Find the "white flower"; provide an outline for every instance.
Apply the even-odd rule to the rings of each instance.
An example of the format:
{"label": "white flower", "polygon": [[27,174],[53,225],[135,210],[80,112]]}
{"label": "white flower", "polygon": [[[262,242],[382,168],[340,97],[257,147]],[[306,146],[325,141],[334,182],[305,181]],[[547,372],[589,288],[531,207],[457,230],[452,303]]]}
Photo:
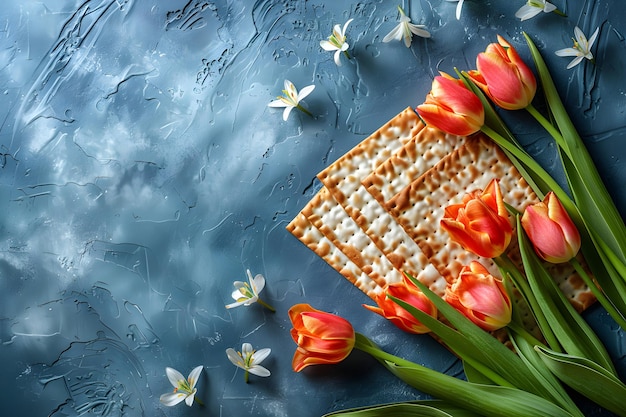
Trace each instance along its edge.
{"label": "white flower", "polygon": [[430,33],[424,29],[424,25],[411,24],[411,19],[407,16],[402,8],[398,5],[398,9],[400,13],[400,21],[398,25],[383,38],[383,42],[387,43],[393,40],[404,40],[405,47],[409,48],[411,44],[413,34],[426,38],[430,38]]}
{"label": "white flower", "polygon": [[578,64],[585,58],[593,62],[594,58],[591,52],[591,48],[596,40],[599,32],[599,26],[588,40],[582,31],[577,27],[575,27],[574,32],[575,36],[573,48],[565,48],[554,52],[558,56],[576,56],[568,65],[566,69],[570,69]]}
{"label": "white flower", "polygon": [[556,6],[551,3],[544,0],[528,0],[526,4],[519,9],[515,14],[515,18],[516,17],[523,21],[534,17],[543,11],[545,13],[549,13],[556,10]]}
{"label": "white flower", "polygon": [[270,107],[284,107],[285,109],[283,113],[283,120],[286,121],[292,109],[297,108],[312,117],[312,114],[299,103],[314,90],[315,86],[311,85],[305,87],[299,92],[291,81],[285,79],[284,84],[283,96],[278,97],[278,100],[271,101],[268,105]]}
{"label": "white flower", "polygon": [[248,282],[235,281],[233,284],[236,289],[232,292],[232,298],[236,300],[236,302],[224,306],[228,309],[240,306],[241,305],[249,306],[257,302],[272,311],[276,311],[270,306],[259,298],[259,294],[263,289],[265,285],[265,279],[262,274],[257,274],[254,279],[249,269],[247,270]]}
{"label": "white flower", "polygon": [[320,45],[324,50],[329,51],[335,51],[334,60],[337,66],[341,66],[340,55],[342,51],[348,59],[351,59],[347,51],[349,45],[346,41],[346,31],[348,26],[352,21],[354,19],[349,19],[344,25],[342,29],[339,24],[334,25],[333,34],[326,40],[320,41]]}
{"label": "white flower", "polygon": [[[171,393],[167,393],[160,396],[160,402],[166,406],[173,406],[185,400],[185,402],[188,406],[192,406],[197,390],[195,386],[202,370],[204,366],[198,366],[191,371],[187,379],[178,371],[172,368],[166,367],[166,374],[170,382],[174,387],[174,391]],[[201,400],[195,399],[199,403],[201,404]]]}
{"label": "white flower", "polygon": [[456,19],[459,20],[460,20],[462,5],[463,7],[464,0],[447,0],[445,1],[454,2],[458,2],[456,9]]}
{"label": "white flower", "polygon": [[266,348],[255,351],[250,343],[243,343],[241,352],[237,352],[232,348],[226,349],[226,353],[229,359],[233,364],[242,369],[245,370],[245,381],[248,382],[248,372],[261,377],[267,377],[271,375],[270,371],[259,364],[271,353],[271,348]]}

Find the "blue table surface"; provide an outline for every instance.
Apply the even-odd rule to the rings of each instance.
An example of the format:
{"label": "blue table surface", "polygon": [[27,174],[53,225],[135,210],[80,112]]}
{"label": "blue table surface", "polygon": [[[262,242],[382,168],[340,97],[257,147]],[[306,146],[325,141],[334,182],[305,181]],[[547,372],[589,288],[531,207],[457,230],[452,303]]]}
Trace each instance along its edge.
{"label": "blue table surface", "polygon": [[[422,103],[436,72],[475,68],[475,57],[500,34],[510,40],[527,62],[532,62],[521,32],[526,31],[540,47],[566,105],[622,215],[626,214],[626,82],[626,18],[621,0],[573,2],[553,1],[568,17],[545,13],[523,23],[513,15],[524,1],[466,0],[459,21],[453,16],[456,4],[442,0],[389,1],[99,0],[9,0],[0,10],[0,236],[0,365],[0,408],[3,416],[316,416],[344,408],[426,397],[395,378],[369,357],[356,351],[340,365],[313,367],[295,374],[290,367],[294,349],[287,309],[303,302],[341,315],[387,350],[452,375],[462,376],[460,362],[429,336],[410,336],[360,306],[372,301],[286,231],[285,227],[320,188],[315,175],[405,108]],[[503,115],[524,146],[561,181],[554,145],[540,129],[519,113]],[[204,365],[197,395],[206,405],[163,407],[158,396],[172,389],[164,374],[167,365],[186,374],[196,365]],[[226,357],[226,348],[240,349],[243,342],[273,351],[263,364],[273,373],[269,378],[251,377],[249,385]],[[248,269],[267,278],[263,298],[277,308],[275,315],[257,305],[227,310],[235,280],[245,280]],[[624,334],[601,308],[594,307],[585,315],[604,341],[622,375],[626,375]],[[281,93],[286,78],[300,88],[313,83],[317,88],[304,100],[313,118],[296,110],[283,122],[281,110],[266,106]],[[599,26],[594,60],[566,70],[569,59],[556,56],[553,51],[571,46],[576,24],[589,36]],[[410,49],[399,42],[383,43],[382,39],[398,22],[397,4],[433,35],[430,39],[414,37]],[[354,19],[347,31],[351,58],[338,67],[318,42],[350,18]],[[589,416],[605,416],[596,406],[581,405]]]}

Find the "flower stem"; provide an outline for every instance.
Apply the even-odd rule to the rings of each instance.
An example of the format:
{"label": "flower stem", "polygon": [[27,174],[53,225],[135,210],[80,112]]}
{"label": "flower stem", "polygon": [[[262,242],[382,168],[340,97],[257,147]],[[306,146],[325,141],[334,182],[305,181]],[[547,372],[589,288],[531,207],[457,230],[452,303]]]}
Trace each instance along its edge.
{"label": "flower stem", "polygon": [[483,125],[480,130],[490,138],[499,146],[508,152],[536,175],[539,176],[548,187],[555,192],[561,201],[564,202],[564,200],[571,201],[570,197],[565,192],[559,184],[525,151],[520,147],[502,136],[487,125]]}
{"label": "flower stem", "polygon": [[249,383],[249,372],[250,371],[246,370],[245,369],[244,378],[245,383]]}
{"label": "flower stem", "polygon": [[351,57],[347,50],[345,51],[343,51],[343,52],[347,59],[351,59]]}
{"label": "flower stem", "polygon": [[[379,360],[393,363],[399,366],[412,368],[411,367],[421,366],[412,362],[388,353],[378,348],[368,341],[370,340],[357,333],[354,347],[364,352],[369,354]],[[515,386],[503,378],[481,363],[464,358],[466,362],[483,375],[498,385],[513,388]]]}
{"label": "flower stem", "polygon": [[299,110],[303,112],[308,115],[308,116],[313,117],[313,114],[301,105],[299,104],[295,107]]}
{"label": "flower stem", "polygon": [[194,396],[194,401],[198,403],[200,406],[204,406],[205,404],[200,399],[199,400],[197,396]]}
{"label": "flower stem", "polygon": [[276,311],[275,308],[270,305],[261,299],[259,298],[258,297],[257,301],[260,305],[271,311],[273,313]]}
{"label": "flower stem", "polygon": [[[525,108],[545,130],[552,136],[559,146],[565,150],[567,150],[567,146],[562,135],[558,129],[546,118],[531,104],[530,104]],[[571,155],[568,154],[568,156],[571,160]]]}

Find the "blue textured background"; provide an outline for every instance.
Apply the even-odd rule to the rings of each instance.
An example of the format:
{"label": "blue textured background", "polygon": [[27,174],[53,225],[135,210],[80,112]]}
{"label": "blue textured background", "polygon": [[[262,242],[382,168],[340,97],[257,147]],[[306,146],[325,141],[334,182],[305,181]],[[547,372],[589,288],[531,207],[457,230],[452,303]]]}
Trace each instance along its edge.
{"label": "blue textured background", "polygon": [[[569,16],[543,15],[522,23],[513,14],[525,1],[466,1],[460,22],[454,18],[455,4],[441,0],[400,2],[414,22],[426,25],[432,39],[415,38],[409,50],[399,42],[383,44],[381,39],[397,24],[396,2],[193,0],[8,0],[0,12],[0,295],[0,409],[5,416],[242,416],[315,416],[342,408],[417,398],[421,395],[388,374],[372,359],[357,352],[339,366],[311,368],[297,375],[291,369],[292,343],[286,311],[300,301],[341,315],[389,351],[457,376],[462,372],[457,360],[428,336],[409,336],[360,306],[370,300],[291,236],[284,228],[319,188],[315,175],[406,107],[420,105],[437,70],[472,69],[476,55],[501,33],[531,62],[521,32],[526,30],[540,47],[571,113],[623,215],[626,211],[626,43],[626,18],[621,0],[553,2]],[[206,407],[162,407],[158,396],[171,390],[163,369],[169,365],[186,374],[196,365],[206,366],[197,388]],[[269,379],[253,377],[248,385],[223,352],[230,346],[239,350],[243,341],[274,350],[264,364],[273,372]],[[278,309],[273,315],[257,306],[227,310],[233,281],[245,279],[246,268],[268,280],[263,297]],[[519,113],[506,118],[525,145],[549,169],[557,173],[553,146],[543,133]],[[287,122],[266,104],[279,95],[286,78],[300,88],[313,83],[317,88],[305,101],[315,118],[294,111]],[[575,24],[589,36],[599,25],[600,35],[594,49],[597,61],[566,70],[568,59],[556,57],[553,51],[570,46]],[[593,308],[588,317],[605,341],[624,376],[625,336],[600,308]],[[352,59],[339,68],[318,43],[349,18],[355,18],[347,31]],[[587,407],[588,415],[602,415],[593,407]]]}

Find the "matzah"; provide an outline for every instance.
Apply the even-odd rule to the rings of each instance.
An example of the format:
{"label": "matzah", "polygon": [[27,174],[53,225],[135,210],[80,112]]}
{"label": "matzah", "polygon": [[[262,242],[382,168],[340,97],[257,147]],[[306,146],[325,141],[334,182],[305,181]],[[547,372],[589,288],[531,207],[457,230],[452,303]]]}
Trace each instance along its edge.
{"label": "matzah", "polygon": [[[394,220],[384,208],[367,190],[363,184],[363,180],[371,175],[373,171],[407,146],[415,142],[415,138],[424,131],[424,126],[410,108],[406,110],[323,171],[317,175],[332,197],[341,206],[333,208],[333,213],[326,213],[325,220],[316,219],[313,224],[320,224],[320,230],[340,248],[345,247],[352,253],[367,253],[371,255],[367,260],[359,260],[370,264],[372,268],[380,270],[385,273],[382,283],[378,274],[372,278],[383,285],[401,282],[402,276],[401,271],[409,272],[437,293],[443,295],[445,283],[416,244]],[[326,207],[334,203],[329,195],[323,200]],[[312,203],[306,210],[314,209],[317,203]],[[321,223],[329,223],[325,229]],[[350,244],[348,240],[358,244]]]}
{"label": "matzah", "polygon": [[[410,107],[402,112],[324,170],[317,175],[324,186],[287,227],[290,232],[372,299],[389,285],[401,280],[401,271],[407,271],[442,296],[447,283],[456,279],[461,268],[472,260],[478,259],[496,274],[496,269],[491,260],[482,259],[464,250],[449,237],[439,224],[445,206],[460,202],[467,192],[485,188],[492,178],[499,179],[505,201],[520,211],[527,205],[538,201],[534,193],[503,152],[487,138],[479,135],[470,138],[456,137],[423,125]],[[589,306],[595,299],[568,265],[555,265],[550,268],[563,291],[581,311]],[[515,239],[509,250],[513,259],[519,263]]]}
{"label": "matzah", "polygon": [[463,144],[467,138],[448,134],[431,127],[425,127],[393,156],[381,164],[361,182],[380,204],[384,204],[435,165],[442,159]]}

